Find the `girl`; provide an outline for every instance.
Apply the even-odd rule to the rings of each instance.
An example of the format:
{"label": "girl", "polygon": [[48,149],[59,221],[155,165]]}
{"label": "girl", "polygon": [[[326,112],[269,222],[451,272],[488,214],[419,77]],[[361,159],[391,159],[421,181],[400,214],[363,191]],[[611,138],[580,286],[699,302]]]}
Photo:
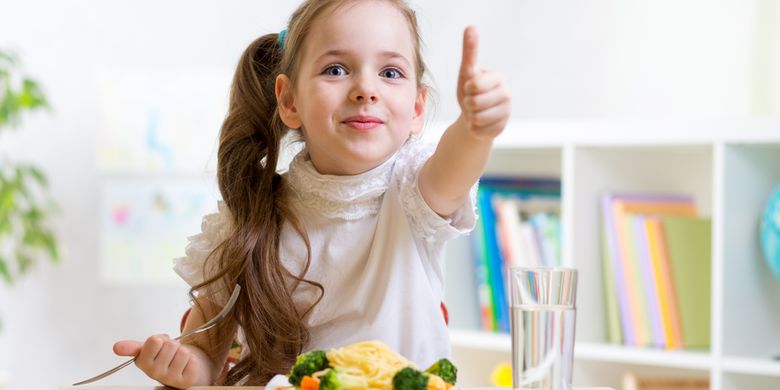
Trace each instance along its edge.
{"label": "girl", "polygon": [[[415,13],[401,0],[307,0],[294,12],[284,33],[264,35],[252,43],[241,58],[233,81],[228,114],[221,129],[218,157],[218,179],[223,200],[217,213],[204,217],[202,233],[191,238],[184,258],[176,260],[175,269],[192,287],[193,307],[183,331],[195,328],[217,314],[235,284],[242,285],[241,295],[227,320],[203,337],[193,337],[180,344],[161,334],[143,341],[120,341],[113,348],[118,355],[137,356],[136,365],[156,381],[177,388],[218,383],[263,384],[275,374],[286,373],[299,353],[374,339],[381,340],[423,368],[449,353],[449,339],[441,306],[443,279],[442,254],[444,242],[473,228],[475,222],[474,203],[470,193],[483,170],[495,136],[503,130],[510,113],[510,94],[501,76],[478,68],[476,29],[466,28],[456,97],[463,112],[446,131],[435,150],[420,145],[415,136],[423,127],[427,91]],[[284,174],[276,173],[281,141],[290,129],[299,133],[305,145]],[[220,377],[235,332],[244,346],[240,361]]]}

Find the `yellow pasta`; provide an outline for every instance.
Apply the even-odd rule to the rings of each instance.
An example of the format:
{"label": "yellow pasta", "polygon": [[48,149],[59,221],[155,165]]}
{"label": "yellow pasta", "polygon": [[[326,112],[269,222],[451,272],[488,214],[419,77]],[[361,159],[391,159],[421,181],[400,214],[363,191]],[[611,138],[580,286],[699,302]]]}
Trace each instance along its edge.
{"label": "yellow pasta", "polygon": [[391,388],[393,375],[404,367],[418,368],[412,363],[380,341],[367,341],[349,345],[344,347],[331,349],[327,354],[330,365],[358,381],[364,382],[366,388]]}

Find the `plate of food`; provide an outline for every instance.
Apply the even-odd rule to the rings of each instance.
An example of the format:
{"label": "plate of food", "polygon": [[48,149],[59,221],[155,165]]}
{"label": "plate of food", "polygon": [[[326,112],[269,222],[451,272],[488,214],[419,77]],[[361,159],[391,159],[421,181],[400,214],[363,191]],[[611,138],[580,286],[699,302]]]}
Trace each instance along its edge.
{"label": "plate of food", "polygon": [[393,390],[454,390],[457,378],[457,369],[453,363],[444,357],[429,367],[421,369],[380,341],[366,341],[328,350],[315,350],[299,355],[295,363],[286,377],[272,379],[266,387],[275,390],[345,390],[349,389],[360,390],[378,389]]}

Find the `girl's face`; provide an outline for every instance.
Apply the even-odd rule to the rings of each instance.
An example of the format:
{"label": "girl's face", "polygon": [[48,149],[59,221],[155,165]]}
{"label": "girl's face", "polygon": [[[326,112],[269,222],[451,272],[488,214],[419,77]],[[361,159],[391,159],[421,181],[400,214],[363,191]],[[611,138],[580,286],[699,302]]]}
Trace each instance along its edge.
{"label": "girl's face", "polygon": [[312,163],[321,174],[350,175],[364,172],[384,162],[402,145],[409,136],[422,128],[425,90],[417,85],[416,78],[414,41],[406,18],[392,5],[383,1],[357,1],[324,14],[314,22],[303,47],[298,77],[295,86],[291,86],[288,78],[282,74],[277,80],[277,94],[280,98],[280,115],[288,127],[302,129]]}

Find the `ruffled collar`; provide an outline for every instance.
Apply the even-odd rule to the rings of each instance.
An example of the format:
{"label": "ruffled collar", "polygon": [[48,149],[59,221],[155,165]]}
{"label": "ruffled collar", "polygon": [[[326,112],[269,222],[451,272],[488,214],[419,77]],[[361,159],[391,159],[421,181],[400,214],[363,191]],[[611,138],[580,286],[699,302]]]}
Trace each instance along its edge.
{"label": "ruffled collar", "polygon": [[354,220],[378,213],[383,196],[390,184],[393,166],[398,154],[398,151],[386,161],[374,168],[361,174],[348,176],[327,175],[321,174],[316,170],[308,156],[308,152],[305,148],[295,156],[291,162],[286,177],[296,199],[296,203],[328,218],[339,218],[347,220]]}

